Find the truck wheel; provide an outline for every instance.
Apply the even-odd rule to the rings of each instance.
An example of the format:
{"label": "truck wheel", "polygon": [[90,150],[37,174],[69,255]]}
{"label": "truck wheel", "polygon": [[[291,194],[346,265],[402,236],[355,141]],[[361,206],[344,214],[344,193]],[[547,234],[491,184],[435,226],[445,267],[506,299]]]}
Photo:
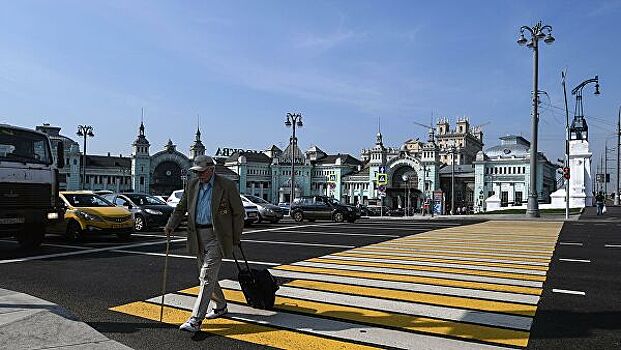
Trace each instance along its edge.
{"label": "truck wheel", "polygon": [[26,249],[34,249],[40,246],[43,241],[45,234],[45,227],[41,225],[32,225],[26,227],[18,232],[16,237],[21,248]]}
{"label": "truck wheel", "polygon": [[302,212],[300,211],[298,211],[293,213],[293,218],[295,222],[300,223],[304,220],[304,216]]}
{"label": "truck wheel", "polygon": [[343,213],[338,212],[334,214],[333,219],[335,222],[340,223],[344,221],[344,217]]}
{"label": "truck wheel", "polygon": [[67,226],[65,234],[66,239],[71,242],[73,242],[77,240],[82,237],[82,231],[81,227],[79,223],[75,221],[70,221]]}

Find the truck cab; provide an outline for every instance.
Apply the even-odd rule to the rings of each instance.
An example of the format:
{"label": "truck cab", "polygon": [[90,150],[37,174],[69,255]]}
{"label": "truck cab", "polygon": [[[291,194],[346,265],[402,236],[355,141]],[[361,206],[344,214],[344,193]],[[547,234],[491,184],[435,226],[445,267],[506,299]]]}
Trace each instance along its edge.
{"label": "truck cab", "polygon": [[58,168],[62,168],[64,164],[64,151],[62,143],[57,146],[57,155],[58,165],[54,161],[50,140],[46,134],[33,130],[4,124],[0,124],[0,236],[14,236],[22,248],[36,248],[42,243],[47,225],[63,219],[64,210],[58,195]]}

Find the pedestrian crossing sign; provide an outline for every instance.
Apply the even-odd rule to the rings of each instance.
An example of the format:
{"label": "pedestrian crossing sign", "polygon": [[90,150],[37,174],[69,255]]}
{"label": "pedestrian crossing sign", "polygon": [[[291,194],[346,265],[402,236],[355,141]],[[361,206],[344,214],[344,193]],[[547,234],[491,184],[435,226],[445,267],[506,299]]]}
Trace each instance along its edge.
{"label": "pedestrian crossing sign", "polygon": [[377,176],[377,184],[380,185],[386,185],[387,183],[387,174],[383,173],[378,173]]}
{"label": "pedestrian crossing sign", "polygon": [[330,174],[328,178],[328,183],[336,183],[336,175],[334,174]]}

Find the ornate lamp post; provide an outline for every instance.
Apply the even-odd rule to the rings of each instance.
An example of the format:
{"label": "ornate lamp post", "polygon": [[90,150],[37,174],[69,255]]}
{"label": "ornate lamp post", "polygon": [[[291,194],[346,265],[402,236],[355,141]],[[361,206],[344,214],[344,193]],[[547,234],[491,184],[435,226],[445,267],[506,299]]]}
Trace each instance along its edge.
{"label": "ornate lamp post", "polygon": [[[522,26],[520,29],[520,36],[517,42],[520,46],[526,45],[533,50],[533,70],[534,74],[533,85],[532,103],[533,107],[532,118],[532,136],[530,152],[530,182],[529,195],[526,214],[531,217],[539,217],[538,196],[536,187],[537,181],[537,157],[538,113],[538,56],[539,40],[543,40],[547,44],[552,44],[556,39],[551,35],[552,27],[538,22],[534,27]],[[525,32],[530,37],[530,41],[524,36]]]}
{"label": "ornate lamp post", "polygon": [[290,205],[289,210],[291,210],[293,204],[295,193],[295,152],[294,154],[297,143],[296,132],[296,127],[303,127],[302,116],[300,113],[287,113],[285,123],[286,127],[292,127],[292,136],[290,140],[291,158],[291,188]]}
{"label": "ornate lamp post", "polygon": [[83,159],[82,163],[83,169],[81,188],[83,190],[85,189],[86,175],[86,154],[87,156],[86,141],[87,137],[94,137],[93,127],[89,125],[78,125],[78,130],[76,134],[83,137]]}

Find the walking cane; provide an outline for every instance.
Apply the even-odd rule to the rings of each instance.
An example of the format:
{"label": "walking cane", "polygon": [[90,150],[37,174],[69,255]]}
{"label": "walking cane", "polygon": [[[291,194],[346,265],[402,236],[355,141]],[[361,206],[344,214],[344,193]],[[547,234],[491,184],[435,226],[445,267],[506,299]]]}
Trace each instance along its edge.
{"label": "walking cane", "polygon": [[167,277],[168,263],[169,251],[170,235],[167,234],[166,237],[166,251],[163,276],[162,292],[161,301],[160,316],[160,320],[158,321],[162,322],[163,320],[164,300],[166,291]]}

